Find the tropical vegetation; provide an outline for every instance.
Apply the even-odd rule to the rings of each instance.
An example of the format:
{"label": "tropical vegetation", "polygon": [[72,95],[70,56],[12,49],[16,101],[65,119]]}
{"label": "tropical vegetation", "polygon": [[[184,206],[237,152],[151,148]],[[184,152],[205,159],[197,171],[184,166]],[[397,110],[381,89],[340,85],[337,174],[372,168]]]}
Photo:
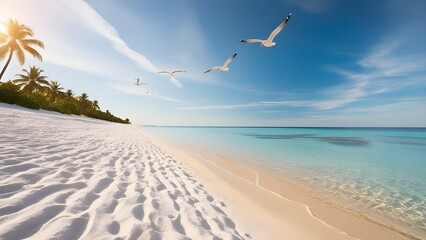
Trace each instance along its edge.
{"label": "tropical vegetation", "polygon": [[18,60],[22,66],[25,62],[25,55],[24,50],[29,53],[34,57],[42,61],[42,57],[40,53],[35,49],[31,46],[36,45],[41,48],[44,48],[44,45],[42,41],[36,39],[28,38],[33,36],[34,34],[32,30],[24,24],[20,24],[15,20],[10,19],[8,23],[5,26],[7,30],[7,33],[0,32],[0,60],[4,59],[8,55],[6,63],[3,68],[0,74],[0,81],[9,65],[14,52]]}
{"label": "tropical vegetation", "polygon": [[[83,115],[88,117],[121,123],[130,123],[129,119],[122,119],[113,115],[107,109],[105,112],[101,111],[97,100],[91,101],[87,93],[83,93],[79,96],[75,96],[73,90],[67,89],[64,93],[64,89],[58,81],[49,81],[43,70],[32,65],[29,69],[22,69],[22,73],[16,75],[16,79],[5,82],[0,82],[0,102],[19,105],[25,107],[35,109],[43,109],[55,111],[67,114]],[[42,60],[41,54],[31,46],[34,45],[44,48],[43,42],[37,39],[27,38],[33,36],[33,31],[28,27],[19,23],[15,20],[10,20],[6,25],[7,33],[0,33],[0,60],[8,56],[5,64],[0,74],[0,81],[11,60],[14,53],[22,66],[25,61],[25,54],[24,50],[36,58]]]}
{"label": "tropical vegetation", "polygon": [[25,107],[33,109],[43,109],[60,112],[60,113],[69,114],[80,115],[98,119],[121,123],[130,123],[129,119],[122,119],[113,115],[107,110],[104,112],[100,110],[98,100],[90,100],[87,93],[83,93],[76,97],[71,89],[69,89],[64,92],[59,82],[53,81],[48,82],[44,76],[39,75],[42,71],[32,66],[29,71],[23,70],[28,74],[17,74],[18,78],[7,82],[0,82],[0,102],[19,105]]}

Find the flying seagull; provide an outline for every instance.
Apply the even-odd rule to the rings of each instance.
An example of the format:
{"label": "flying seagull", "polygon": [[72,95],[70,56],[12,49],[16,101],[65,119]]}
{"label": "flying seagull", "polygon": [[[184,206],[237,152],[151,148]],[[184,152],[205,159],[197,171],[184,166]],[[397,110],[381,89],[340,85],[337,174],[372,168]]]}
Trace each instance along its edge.
{"label": "flying seagull", "polygon": [[174,76],[176,73],[185,72],[185,71],[178,70],[176,71],[169,72],[165,71],[161,71],[156,73],[163,74],[168,74],[170,77],[170,81],[175,85],[180,88],[182,88],[183,87],[181,83],[176,79],[175,80]]}
{"label": "flying seagull", "polygon": [[292,14],[291,12],[282,23],[269,35],[268,39],[264,40],[258,39],[252,39],[240,40],[240,42],[249,43],[261,43],[260,47],[275,47],[276,43],[272,41],[277,35],[285,26],[289,20]]}
{"label": "flying seagull", "polygon": [[179,70],[170,72],[166,71],[161,71],[156,73],[163,74],[167,74],[171,76],[169,77],[173,77],[176,73],[182,72],[186,72],[184,71]]}
{"label": "flying seagull", "polygon": [[147,88],[146,94],[149,94],[150,91],[154,91],[154,89],[153,88],[149,88],[148,90]]}
{"label": "flying seagull", "polygon": [[224,66],[217,66],[210,69],[204,72],[206,73],[210,72],[214,70],[219,69],[219,71],[227,71],[229,70],[228,66],[231,61],[236,57],[237,53],[235,53],[222,65]]}
{"label": "flying seagull", "polygon": [[135,78],[136,82],[134,84],[138,86],[144,85],[148,85],[148,84],[140,82],[140,79],[139,78]]}

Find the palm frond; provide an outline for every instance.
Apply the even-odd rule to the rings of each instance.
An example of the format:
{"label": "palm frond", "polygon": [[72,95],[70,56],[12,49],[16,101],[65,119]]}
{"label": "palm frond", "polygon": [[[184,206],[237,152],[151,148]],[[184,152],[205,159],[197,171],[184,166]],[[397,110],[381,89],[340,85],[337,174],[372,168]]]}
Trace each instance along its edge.
{"label": "palm frond", "polygon": [[46,78],[46,76],[41,76],[39,75],[45,71],[41,69],[34,66],[31,66],[30,69],[29,74],[31,77],[32,78],[36,78],[41,77]]}
{"label": "palm frond", "polygon": [[9,52],[10,54],[10,50],[11,50],[7,44],[6,44],[0,47],[0,60],[4,59],[8,54]]}
{"label": "palm frond", "polygon": [[19,32],[17,34],[16,38],[20,39],[24,39],[24,38],[29,36],[32,37],[34,35],[31,29],[29,29],[21,28]]}
{"label": "palm frond", "polygon": [[25,83],[19,83],[17,84],[13,83],[20,88],[21,88],[27,84]]}
{"label": "palm frond", "polygon": [[46,84],[44,85],[49,86],[49,82],[47,80],[41,79],[37,79],[37,82],[40,84]]}
{"label": "palm frond", "polygon": [[35,39],[24,39],[20,40],[21,44],[24,45],[37,45],[42,48],[44,48],[44,44],[41,40]]}
{"label": "palm frond", "polygon": [[56,81],[50,81],[49,85],[52,87],[56,87],[61,86],[59,85],[61,84]]}
{"label": "palm frond", "polygon": [[68,89],[65,93],[68,98],[74,97],[73,96],[74,94],[72,90],[70,89]]}
{"label": "palm frond", "polygon": [[39,52],[33,48],[27,45],[22,45],[24,49],[28,52],[35,58],[40,59],[38,60],[43,61],[43,59]]}
{"label": "palm frond", "polygon": [[62,85],[56,81],[50,81],[49,85],[51,90],[57,93],[61,91],[59,90],[61,90],[65,89],[59,85]]}
{"label": "palm frond", "polygon": [[15,24],[15,33],[14,31],[15,36],[14,37],[18,39],[23,39],[28,36],[33,36],[34,34],[32,30],[32,29],[27,26],[23,24],[19,24],[17,21]]}
{"label": "palm frond", "polygon": [[37,72],[37,76],[34,78],[38,80],[38,79],[43,80],[47,79],[47,76],[42,75],[38,75],[42,73],[42,71],[38,71],[40,72]]}
{"label": "palm frond", "polygon": [[14,33],[16,32],[17,26],[15,24],[16,19],[15,21],[11,19],[9,19],[9,21],[5,24],[6,30],[11,37],[13,37]]}
{"label": "palm frond", "polygon": [[5,25],[8,33],[0,33],[0,43],[7,43],[0,47],[0,60],[4,58],[7,54],[8,50],[4,48],[7,48],[14,51],[17,59],[22,66],[25,62],[25,55],[24,50],[26,51],[36,58],[42,61],[42,56],[37,50],[32,47],[32,45],[38,46],[44,49],[44,43],[41,41],[36,39],[28,38],[33,36],[34,34],[31,28],[23,24],[21,24],[16,20],[10,19]]}
{"label": "palm frond", "polygon": [[28,70],[24,69],[21,70],[24,71],[26,73],[27,73],[28,76],[30,74]]}
{"label": "palm frond", "polygon": [[12,83],[26,83],[30,80],[28,78],[24,79],[23,78],[21,79],[16,79],[12,80]]}
{"label": "palm frond", "polygon": [[16,48],[15,51],[15,53],[17,57],[20,64],[23,65],[25,62],[25,55],[22,49],[20,48]]}
{"label": "palm frond", "polygon": [[83,102],[87,101],[89,97],[86,93],[82,93],[79,97],[79,99],[82,103]]}

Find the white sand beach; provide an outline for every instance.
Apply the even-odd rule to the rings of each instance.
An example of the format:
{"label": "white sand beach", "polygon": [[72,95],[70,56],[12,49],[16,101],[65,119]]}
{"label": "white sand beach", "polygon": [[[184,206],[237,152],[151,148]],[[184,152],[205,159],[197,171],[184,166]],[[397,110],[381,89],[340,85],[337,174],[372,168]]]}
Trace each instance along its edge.
{"label": "white sand beach", "polygon": [[[283,204],[280,198],[242,179],[235,180],[236,176],[231,174],[218,174],[217,169],[212,169],[171,146],[167,146],[150,137],[134,126],[113,123],[43,111],[29,110],[12,105],[0,104],[0,239],[352,239],[349,236],[312,216],[304,205],[288,200]],[[256,189],[257,199],[250,199],[244,192]],[[274,206],[279,206],[275,212],[269,209]],[[264,204],[259,204],[259,200],[264,199]]]}
{"label": "white sand beach", "polygon": [[180,239],[238,239],[247,238],[226,214],[226,204],[218,200],[207,192],[202,184],[177,161],[139,134],[135,127],[76,117],[1,107],[0,142],[0,239],[7,239],[83,239]]}

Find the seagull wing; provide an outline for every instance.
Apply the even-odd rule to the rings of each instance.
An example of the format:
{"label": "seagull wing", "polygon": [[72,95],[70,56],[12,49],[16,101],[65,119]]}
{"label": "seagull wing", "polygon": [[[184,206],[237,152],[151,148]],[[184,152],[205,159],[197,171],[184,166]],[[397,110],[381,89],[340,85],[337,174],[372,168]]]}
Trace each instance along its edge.
{"label": "seagull wing", "polygon": [[185,71],[178,70],[176,71],[171,72],[172,75],[179,72],[187,72]]}
{"label": "seagull wing", "polygon": [[223,67],[225,67],[226,68],[231,61],[236,57],[237,53],[235,53],[224,63]]}
{"label": "seagull wing", "polygon": [[215,66],[217,67],[214,67],[204,72],[205,73],[207,73],[212,71],[216,69],[220,69],[222,67],[219,66]]}
{"label": "seagull wing", "polygon": [[273,40],[276,36],[285,26],[289,20],[292,14],[290,13],[282,23],[271,33],[267,40],[267,41],[272,42]]}
{"label": "seagull wing", "polygon": [[248,39],[244,40],[240,40],[240,42],[247,43],[254,43],[259,42],[257,43],[261,43],[265,40],[257,39]]}
{"label": "seagull wing", "polygon": [[150,92],[154,92],[156,91],[152,88],[148,89],[147,88],[146,94],[149,94]]}
{"label": "seagull wing", "polygon": [[161,71],[156,73],[162,74],[165,73],[166,74],[170,74],[170,72],[165,71]]}

